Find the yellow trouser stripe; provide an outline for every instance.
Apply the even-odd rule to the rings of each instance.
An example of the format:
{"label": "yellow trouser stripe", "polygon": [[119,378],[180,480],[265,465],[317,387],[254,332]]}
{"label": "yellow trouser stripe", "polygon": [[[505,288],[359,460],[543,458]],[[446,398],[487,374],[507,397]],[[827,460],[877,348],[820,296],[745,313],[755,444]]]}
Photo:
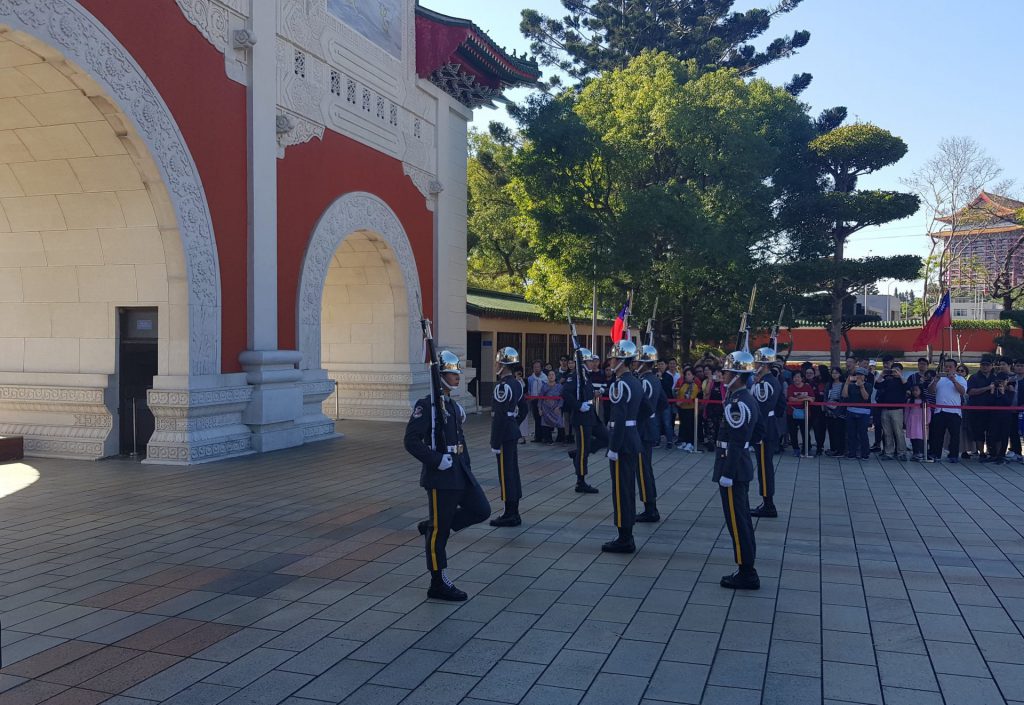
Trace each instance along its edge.
{"label": "yellow trouser stripe", "polygon": [[647,496],[644,475],[644,469],[643,454],[642,452],[638,454],[639,464],[639,475],[642,502],[647,503]]}
{"label": "yellow trouser stripe", "polygon": [[502,501],[505,501],[506,495],[505,481],[504,464],[504,451],[502,448],[499,457],[499,476],[501,491],[501,497]]}
{"label": "yellow trouser stripe", "polygon": [[763,440],[760,444],[760,460],[761,476],[762,484],[761,482],[762,496],[767,498],[766,460],[765,451],[765,444]]}
{"label": "yellow trouser stripe", "polygon": [[432,492],[432,519],[433,527],[430,540],[431,565],[435,571],[439,570],[436,549],[436,543],[438,535],[438,526],[439,524],[437,491],[435,488]]}
{"label": "yellow trouser stripe", "polygon": [[738,531],[736,515],[733,497],[733,488],[728,486],[727,490],[728,502],[730,513],[730,518],[735,549],[736,561],[738,565],[742,565],[742,556]]}
{"label": "yellow trouser stripe", "polygon": [[615,461],[614,479],[615,489],[613,497],[613,501],[615,509],[616,521],[616,526],[621,528],[622,524],[621,512],[620,489],[619,460]]}
{"label": "yellow trouser stripe", "polygon": [[586,456],[584,426],[578,426],[578,436],[580,444],[580,449],[577,455],[577,472],[581,477],[585,476],[585,469],[584,460]]}

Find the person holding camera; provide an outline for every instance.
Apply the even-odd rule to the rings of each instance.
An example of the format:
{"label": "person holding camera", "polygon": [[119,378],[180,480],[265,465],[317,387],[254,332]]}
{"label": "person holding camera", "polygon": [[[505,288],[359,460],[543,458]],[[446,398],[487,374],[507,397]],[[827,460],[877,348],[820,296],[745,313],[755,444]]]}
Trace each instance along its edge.
{"label": "person holding camera", "polygon": [[[988,461],[1001,465],[1006,462],[1007,448],[1011,433],[1016,427],[1017,415],[1015,411],[1009,410],[1005,411],[997,410],[991,412],[990,429],[990,444]],[[1015,404],[1016,394],[1016,381],[1010,378],[1009,374],[1005,372],[1000,372],[995,375],[995,386],[993,394],[993,406],[1011,407]]]}
{"label": "person holding camera", "polygon": [[949,434],[948,454],[947,458],[950,463],[959,463],[960,431],[962,420],[962,397],[967,391],[967,382],[962,375],[957,374],[957,361],[953,359],[946,359],[943,368],[943,375],[934,377],[929,388],[930,394],[934,395],[937,408],[932,416],[929,428],[929,455],[928,462],[936,462],[941,459],[945,436]]}
{"label": "person holding camera", "polygon": [[871,422],[871,408],[867,406],[855,406],[859,404],[865,404],[869,402],[874,387],[873,378],[869,377],[868,370],[863,367],[857,367],[852,375],[847,378],[844,384],[841,397],[842,401],[852,405],[847,408],[847,458],[870,459],[870,447],[868,439],[868,428]]}
{"label": "person holding camera", "polygon": [[883,450],[878,459],[885,460],[896,458],[901,461],[906,461],[904,430],[904,405],[907,399],[907,389],[902,377],[902,365],[895,363],[890,367],[883,369],[880,382],[876,386],[876,402],[880,404],[899,404],[899,407],[882,407],[880,414],[883,438]]}
{"label": "person holding camera", "polygon": [[[993,359],[989,357],[983,357],[980,363],[980,370],[969,378],[967,386],[967,407],[990,407],[995,405],[996,378],[993,369]],[[970,409],[967,418],[973,438],[977,446],[981,462],[986,462],[992,452],[994,437],[992,424],[993,412],[989,409]]]}

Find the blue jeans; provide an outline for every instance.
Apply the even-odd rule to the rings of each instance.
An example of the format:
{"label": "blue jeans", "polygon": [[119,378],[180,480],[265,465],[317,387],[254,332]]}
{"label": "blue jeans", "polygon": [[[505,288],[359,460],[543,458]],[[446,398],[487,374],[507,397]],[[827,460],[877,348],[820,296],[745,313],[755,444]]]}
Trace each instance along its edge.
{"label": "blue jeans", "polygon": [[661,419],[661,432],[665,437],[669,444],[674,443],[675,434],[674,433],[675,410],[674,406],[670,405],[662,412]]}
{"label": "blue jeans", "polygon": [[870,454],[870,445],[868,439],[868,430],[871,420],[871,414],[864,414],[849,412],[846,419],[847,435],[847,457],[869,458]]}

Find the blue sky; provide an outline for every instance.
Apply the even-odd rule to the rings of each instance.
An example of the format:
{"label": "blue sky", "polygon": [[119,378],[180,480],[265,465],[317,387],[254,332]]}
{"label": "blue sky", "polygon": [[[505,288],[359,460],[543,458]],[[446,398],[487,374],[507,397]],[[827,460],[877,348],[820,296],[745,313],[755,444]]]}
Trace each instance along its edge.
{"label": "blue sky", "polygon": [[[1024,0],[1000,0],[978,3],[955,0],[805,0],[797,10],[775,21],[770,37],[802,28],[811,31],[811,42],[795,56],[764,69],[760,76],[781,84],[795,73],[808,71],[815,79],[802,96],[814,113],[834,105],[846,105],[852,119],[874,123],[904,138],[910,150],[901,162],[861,181],[864,187],[899,189],[899,178],[908,176],[935,152],[938,141],[945,136],[970,136],[1002,164],[1005,175],[1024,185],[1024,90],[1019,79],[1024,21]],[[476,0],[423,0],[425,5],[440,12],[472,19],[502,46],[522,52],[529,46],[518,30],[520,9],[529,6],[547,14],[564,14],[558,0],[483,2]],[[922,214],[881,228],[867,229],[852,237],[847,252],[853,256],[907,253],[926,254],[929,246]],[[474,126],[484,130],[491,120],[508,120],[504,108],[477,111]],[[774,5],[776,0],[739,0],[737,7]],[[521,99],[526,91],[510,91],[509,98]]]}

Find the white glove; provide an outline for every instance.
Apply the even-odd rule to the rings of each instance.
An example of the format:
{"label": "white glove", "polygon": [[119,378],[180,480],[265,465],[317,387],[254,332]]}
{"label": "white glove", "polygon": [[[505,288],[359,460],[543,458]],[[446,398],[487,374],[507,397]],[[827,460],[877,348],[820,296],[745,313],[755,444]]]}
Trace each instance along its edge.
{"label": "white glove", "polygon": [[733,479],[723,476],[719,478],[719,483],[721,487],[728,488],[733,486]]}
{"label": "white glove", "polygon": [[592,406],[591,402],[587,401],[589,402],[583,402],[580,407],[580,411],[584,413],[588,412],[591,410]]}
{"label": "white glove", "polygon": [[617,461],[619,457],[617,452],[616,452],[609,450],[607,453],[607,458],[612,461]]}
{"label": "white glove", "polygon": [[500,455],[502,451],[501,450],[500,448],[491,448],[491,452],[495,455]]}
{"label": "white glove", "polygon": [[451,454],[445,453],[442,457],[440,462],[438,466],[438,470],[444,471],[450,469],[453,465],[453,460]]}

